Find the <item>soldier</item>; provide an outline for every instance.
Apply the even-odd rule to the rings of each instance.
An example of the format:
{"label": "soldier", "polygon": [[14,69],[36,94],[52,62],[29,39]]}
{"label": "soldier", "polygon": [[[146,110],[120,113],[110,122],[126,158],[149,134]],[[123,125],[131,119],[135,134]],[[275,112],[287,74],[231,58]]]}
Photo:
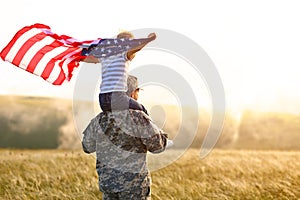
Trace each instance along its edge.
{"label": "soldier", "polygon": [[[167,143],[167,134],[160,130],[143,111],[130,109],[119,111],[103,112],[94,117],[83,133],[84,134],[82,143],[84,152],[89,153],[96,152],[96,168],[99,179],[99,188],[103,195],[103,200],[119,199],[142,200],[147,199],[151,199],[150,192],[151,177],[147,165],[146,157],[147,151],[154,153],[159,153],[165,150]],[[137,86],[137,80],[134,76],[129,76],[128,81],[128,88],[127,95],[137,99],[139,90]]]}

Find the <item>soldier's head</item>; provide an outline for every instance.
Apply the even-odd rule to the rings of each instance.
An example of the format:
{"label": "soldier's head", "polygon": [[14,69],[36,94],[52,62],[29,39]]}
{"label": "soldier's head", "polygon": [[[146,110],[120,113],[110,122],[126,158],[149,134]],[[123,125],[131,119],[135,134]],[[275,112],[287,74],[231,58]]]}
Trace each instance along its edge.
{"label": "soldier's head", "polygon": [[128,96],[136,100],[138,100],[138,97],[140,88],[138,86],[138,82],[137,77],[130,75],[129,74],[127,81],[127,85],[128,89],[126,93]]}

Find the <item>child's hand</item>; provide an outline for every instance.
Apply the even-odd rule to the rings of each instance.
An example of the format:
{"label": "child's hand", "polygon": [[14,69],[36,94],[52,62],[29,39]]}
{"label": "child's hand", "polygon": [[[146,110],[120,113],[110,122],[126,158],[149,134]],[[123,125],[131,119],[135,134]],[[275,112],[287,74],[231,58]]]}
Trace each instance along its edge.
{"label": "child's hand", "polygon": [[148,36],[148,38],[150,38],[154,40],[155,38],[156,40],[156,34],[154,33],[150,33]]}

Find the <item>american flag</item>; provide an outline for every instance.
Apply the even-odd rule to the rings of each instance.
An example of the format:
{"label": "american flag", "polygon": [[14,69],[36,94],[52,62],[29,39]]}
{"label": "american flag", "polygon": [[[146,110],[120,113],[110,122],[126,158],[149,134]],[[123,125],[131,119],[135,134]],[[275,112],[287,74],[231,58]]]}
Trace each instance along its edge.
{"label": "american flag", "polygon": [[14,65],[40,77],[54,85],[61,85],[66,80],[70,81],[74,68],[79,66],[79,61],[85,56],[81,56],[82,46],[89,46],[93,44],[97,44],[101,39],[94,40],[80,41],[74,38],[64,35],[58,35],[52,32],[49,26],[42,24],[33,24],[35,25],[27,26],[18,31],[5,48],[1,51],[0,55],[3,60],[11,63]]}
{"label": "american flag", "polygon": [[[151,38],[130,39],[126,38],[116,38],[112,39],[102,39],[98,41],[100,42],[95,42],[87,47],[89,48],[84,48],[82,52],[82,55],[89,56],[93,56],[100,59],[106,57],[123,53],[136,48],[136,49],[140,49],[152,40]],[[82,47],[85,45],[81,45]]]}

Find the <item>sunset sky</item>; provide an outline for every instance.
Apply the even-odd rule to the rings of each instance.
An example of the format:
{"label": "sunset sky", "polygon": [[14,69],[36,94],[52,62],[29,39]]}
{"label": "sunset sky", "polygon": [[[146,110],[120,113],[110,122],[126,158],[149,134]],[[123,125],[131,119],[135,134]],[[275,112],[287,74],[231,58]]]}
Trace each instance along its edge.
{"label": "sunset sky", "polygon": [[[233,0],[223,1],[219,0],[205,1],[161,1],[155,0],[142,2],[137,0],[127,1],[118,1],[114,0],[108,1],[92,0],[80,1],[76,0],[66,1],[11,0],[2,2],[0,9],[1,25],[0,38],[0,49],[2,50],[20,28],[36,23],[42,23],[50,26],[53,32],[60,34],[66,34],[82,40],[93,39],[100,37],[111,37],[117,34],[120,29],[132,30],[144,28],[162,28],[177,32],[186,36],[202,47],[214,63],[224,84],[227,105],[229,108],[240,109],[252,108],[260,110],[300,113],[300,94],[299,90],[300,84],[300,29],[299,23],[300,15],[300,2],[291,0],[285,1],[258,0],[248,1]],[[39,78],[0,60],[0,95],[12,94],[72,98],[75,79],[62,86],[53,86]],[[155,101],[159,102],[163,99],[167,102],[173,102],[177,99],[170,93],[156,89],[156,95],[153,89],[146,86],[140,101]],[[209,104],[209,96],[202,81],[188,73],[186,75],[198,99],[207,99],[202,102],[205,106]],[[142,58],[148,57],[146,52],[140,52],[133,66],[137,66]],[[157,55],[155,63],[161,63],[164,59]],[[165,98],[154,99],[158,96],[165,95]]]}

